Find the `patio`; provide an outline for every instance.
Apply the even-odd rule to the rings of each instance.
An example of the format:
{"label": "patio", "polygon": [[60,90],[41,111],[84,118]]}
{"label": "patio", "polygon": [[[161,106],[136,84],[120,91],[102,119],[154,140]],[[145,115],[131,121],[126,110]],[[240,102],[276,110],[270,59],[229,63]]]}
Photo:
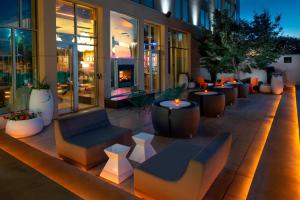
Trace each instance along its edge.
{"label": "patio", "polygon": [[[256,94],[246,99],[240,99],[232,106],[227,107],[224,116],[219,118],[209,118],[201,117],[199,130],[196,136],[192,139],[186,139],[186,141],[199,145],[204,145],[210,142],[214,136],[224,132],[229,132],[233,134],[233,141],[230,155],[227,164],[206,195],[205,199],[246,199],[262,152],[272,124],[281,96]],[[120,110],[108,110],[110,120],[115,125],[131,129],[136,133],[143,131],[154,134],[154,132],[151,121],[151,114],[143,112],[139,113],[136,109],[122,109]],[[53,124],[39,135],[21,140],[25,143],[56,158],[58,157],[56,153],[54,135]],[[153,141],[153,145],[156,151],[159,152],[176,139],[174,139],[156,136]],[[133,194],[133,178],[131,177],[119,185],[109,183]],[[94,176],[98,176],[105,164],[102,164],[88,171],[88,173]],[[139,165],[136,163],[132,162],[133,167]],[[99,179],[108,182],[101,178]]]}

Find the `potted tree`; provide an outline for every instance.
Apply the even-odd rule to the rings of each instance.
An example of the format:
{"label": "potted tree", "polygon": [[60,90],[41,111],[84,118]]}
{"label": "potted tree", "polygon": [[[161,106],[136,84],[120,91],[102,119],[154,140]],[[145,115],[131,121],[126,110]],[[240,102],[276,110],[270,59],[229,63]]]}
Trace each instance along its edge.
{"label": "potted tree", "polygon": [[23,138],[27,137],[32,136],[42,131],[43,127],[43,120],[38,114],[34,113],[30,113],[27,111],[21,111],[13,113],[12,113],[4,118],[7,120],[5,131],[7,134],[15,138]]}
{"label": "potted tree", "polygon": [[52,93],[50,89],[50,86],[47,84],[45,79],[42,81],[36,81],[36,84],[32,87],[31,96],[30,94],[29,108],[30,112],[41,113],[41,116],[44,122],[44,126],[45,126],[49,125],[52,121],[53,115],[54,105]]}

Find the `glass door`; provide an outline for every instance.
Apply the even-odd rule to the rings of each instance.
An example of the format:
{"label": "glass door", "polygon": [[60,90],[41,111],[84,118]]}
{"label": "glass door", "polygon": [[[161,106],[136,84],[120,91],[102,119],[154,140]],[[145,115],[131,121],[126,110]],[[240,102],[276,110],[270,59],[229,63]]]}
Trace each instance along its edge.
{"label": "glass door", "polygon": [[172,87],[176,87],[178,83],[179,74],[188,72],[188,55],[189,51],[187,41],[187,34],[185,33],[174,31],[170,31],[169,34],[169,68],[168,70],[170,75]]}
{"label": "glass door", "polygon": [[148,23],[145,23],[144,28],[144,75],[145,91],[150,92],[159,92],[160,90],[160,27],[157,25],[152,24]]}
{"label": "glass door", "polygon": [[77,105],[75,104],[74,85],[74,49],[72,45],[64,45],[60,44],[57,48],[57,82],[58,104],[58,110],[60,114],[76,111]]}
{"label": "glass door", "polygon": [[58,109],[60,114],[76,111],[96,106],[98,93],[97,94],[96,69],[96,62],[95,58],[96,50],[96,42],[95,23],[96,17],[95,10],[91,8],[69,2],[58,0],[56,4],[56,30],[57,52],[57,79],[58,105]]}

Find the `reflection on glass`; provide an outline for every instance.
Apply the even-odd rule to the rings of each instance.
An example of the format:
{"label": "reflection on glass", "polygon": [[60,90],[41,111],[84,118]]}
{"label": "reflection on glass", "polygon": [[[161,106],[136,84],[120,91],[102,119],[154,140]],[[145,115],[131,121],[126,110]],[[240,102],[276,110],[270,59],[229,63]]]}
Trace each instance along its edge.
{"label": "reflection on glass", "polygon": [[185,33],[174,31],[170,31],[169,34],[169,43],[170,53],[169,57],[170,61],[170,65],[169,72],[171,75],[173,87],[175,87],[176,86],[178,82],[178,78],[180,73],[187,73],[188,71],[187,65],[188,63],[188,52],[189,52],[187,40],[187,34]]}
{"label": "reflection on glass", "polygon": [[61,45],[57,47],[57,78],[58,86],[57,84],[58,102],[58,109],[61,110],[70,110],[72,109],[73,101],[73,92],[72,75],[71,77],[72,69],[72,63],[73,65],[72,58],[72,48],[69,46],[65,45]]}
{"label": "reflection on glass", "polygon": [[144,27],[144,70],[145,90],[148,92],[158,92],[160,89],[160,72],[159,68],[160,64],[160,28],[157,26],[149,24],[145,24]]}
{"label": "reflection on glass", "polygon": [[114,58],[136,58],[137,56],[137,21],[135,18],[119,13],[113,11],[112,10],[110,14],[111,20],[111,53],[111,57]]}
{"label": "reflection on glass", "polygon": [[[59,104],[58,109],[62,112],[69,112],[97,105],[95,73],[96,73],[95,68],[95,20],[96,18],[94,9],[72,3],[68,3],[63,1],[57,1],[56,12],[57,34],[56,32],[57,50],[57,72],[58,84],[57,88],[59,99]],[[74,9],[76,9],[76,19],[74,16]],[[72,83],[76,80],[78,76],[78,83]]]}
{"label": "reflection on glass", "polygon": [[57,33],[74,34],[75,30],[74,29],[74,5],[71,3],[63,1],[58,0],[56,4],[56,29]]}
{"label": "reflection on glass", "polygon": [[3,114],[8,112],[13,100],[12,93],[12,85],[11,81],[12,75],[12,66],[11,45],[11,30],[6,28],[0,28],[0,114]]}
{"label": "reflection on glass", "polygon": [[79,46],[78,47],[78,72],[79,86],[78,90],[79,100],[79,109],[83,109],[91,106],[96,104],[96,88],[95,77],[94,54],[94,47],[92,46],[81,45]]}
{"label": "reflection on glass", "polygon": [[19,12],[18,7],[19,3],[18,0],[4,0],[6,1],[1,1],[0,12],[0,26],[9,26],[18,27],[19,25]]}
{"label": "reflection on glass", "polygon": [[35,57],[34,52],[35,52],[34,48],[33,41],[35,38],[33,40],[33,33],[30,31],[20,30],[16,30],[15,33],[15,37],[16,59],[16,93],[15,106],[16,110],[20,110],[27,109],[29,100],[29,90],[28,85],[33,83],[33,75],[35,62],[33,62]]}
{"label": "reflection on glass", "polygon": [[35,1],[33,0],[21,0],[21,7],[22,5],[21,12],[22,16],[21,17],[22,21],[21,22],[21,26],[25,28],[34,28],[35,26],[34,21],[35,23],[35,18],[33,17],[31,17],[35,15],[36,14],[32,11],[35,11]]}
{"label": "reflection on glass", "polygon": [[81,6],[77,6],[76,8],[77,20],[77,35],[89,37],[93,37],[95,33],[95,10],[93,9]]}

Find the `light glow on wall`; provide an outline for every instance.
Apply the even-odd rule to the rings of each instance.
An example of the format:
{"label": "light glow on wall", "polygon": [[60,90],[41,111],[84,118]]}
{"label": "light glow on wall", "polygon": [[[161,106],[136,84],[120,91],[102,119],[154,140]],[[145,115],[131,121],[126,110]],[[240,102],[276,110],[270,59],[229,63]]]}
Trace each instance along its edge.
{"label": "light glow on wall", "polygon": [[193,25],[197,26],[198,25],[199,13],[199,7],[198,6],[194,4],[193,6],[192,4],[192,11],[191,9],[192,14],[191,12],[192,17],[192,21]]}
{"label": "light glow on wall", "polygon": [[163,13],[166,14],[170,11],[171,11],[171,4],[170,0],[161,0],[161,8]]}

